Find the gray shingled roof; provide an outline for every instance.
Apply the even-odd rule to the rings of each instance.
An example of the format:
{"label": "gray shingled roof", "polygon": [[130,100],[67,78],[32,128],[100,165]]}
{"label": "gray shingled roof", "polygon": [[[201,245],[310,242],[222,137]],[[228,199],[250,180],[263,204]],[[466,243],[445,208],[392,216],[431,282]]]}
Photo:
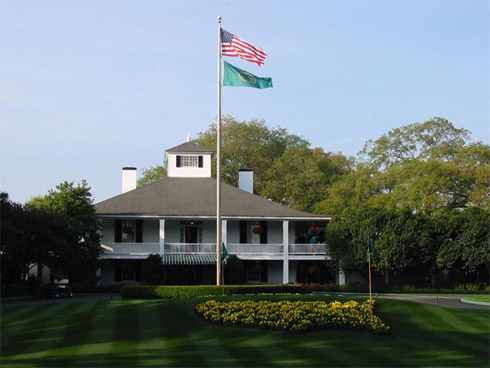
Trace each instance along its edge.
{"label": "gray shingled roof", "polygon": [[192,142],[187,142],[167,150],[166,152],[177,153],[213,153],[214,151],[207,149],[196,144]]}
{"label": "gray shingled roof", "polygon": [[[96,204],[96,212],[98,216],[148,216],[163,217],[170,216],[181,217],[216,217],[216,178],[165,178],[161,180],[114,197]],[[222,216],[227,217],[281,218],[318,218],[318,220],[328,220],[329,216],[316,215],[303,212],[281,205],[227,184],[222,183]]]}

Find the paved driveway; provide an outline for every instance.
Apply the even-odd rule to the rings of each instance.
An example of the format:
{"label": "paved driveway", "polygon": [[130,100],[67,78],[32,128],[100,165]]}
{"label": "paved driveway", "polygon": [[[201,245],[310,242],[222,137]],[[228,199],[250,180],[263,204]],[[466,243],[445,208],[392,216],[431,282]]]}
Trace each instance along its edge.
{"label": "paved driveway", "polygon": [[378,298],[394,299],[401,300],[407,300],[427,304],[436,305],[444,307],[471,309],[485,310],[490,311],[490,306],[465,303],[461,302],[461,299],[468,295],[454,296],[436,296],[408,295],[398,294],[396,295],[378,295]]}

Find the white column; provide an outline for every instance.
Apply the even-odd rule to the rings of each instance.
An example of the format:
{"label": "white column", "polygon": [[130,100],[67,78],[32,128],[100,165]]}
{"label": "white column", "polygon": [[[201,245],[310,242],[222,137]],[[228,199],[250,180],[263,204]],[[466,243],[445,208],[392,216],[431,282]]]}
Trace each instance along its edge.
{"label": "white column", "polygon": [[[222,220],[222,242],[226,245],[224,246],[228,246],[227,241],[227,220]],[[227,248],[228,250],[228,247]]]}
{"label": "white column", "polygon": [[289,221],[284,219],[283,224],[283,257],[284,255],[283,264],[283,284],[288,284],[289,282]]}
{"label": "white column", "polygon": [[164,253],[165,234],[165,219],[160,219],[159,222],[159,232],[160,254],[163,255]]}

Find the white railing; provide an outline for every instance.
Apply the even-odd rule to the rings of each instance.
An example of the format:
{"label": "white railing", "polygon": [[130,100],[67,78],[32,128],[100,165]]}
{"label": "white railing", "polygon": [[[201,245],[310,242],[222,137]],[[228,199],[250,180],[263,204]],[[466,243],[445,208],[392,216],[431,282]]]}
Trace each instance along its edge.
{"label": "white railing", "polygon": [[326,252],[326,245],[324,244],[290,244],[289,247],[289,254],[300,254],[304,255],[315,254],[320,254],[324,255]]}
{"label": "white railing", "polygon": [[[140,255],[160,253],[160,243],[123,243],[105,242],[101,244],[104,251],[104,255],[108,256],[112,254],[116,255],[127,254]],[[233,243],[227,245],[227,250],[229,254],[262,254],[266,255],[276,254],[284,254],[284,246],[281,244],[239,244]],[[216,248],[215,243],[164,243],[164,253],[173,254],[215,254]],[[289,244],[289,254],[294,255],[324,255],[326,251],[326,244]]]}
{"label": "white railing", "polygon": [[216,243],[164,243],[164,253],[175,253],[182,254],[180,253],[197,254],[215,254],[216,250]]}
{"label": "white railing", "polygon": [[283,254],[284,248],[282,244],[228,244],[227,249],[229,254]]}
{"label": "white railing", "polygon": [[104,254],[108,255],[113,254],[145,254],[160,253],[160,243],[123,243],[105,242],[101,244],[104,251]]}

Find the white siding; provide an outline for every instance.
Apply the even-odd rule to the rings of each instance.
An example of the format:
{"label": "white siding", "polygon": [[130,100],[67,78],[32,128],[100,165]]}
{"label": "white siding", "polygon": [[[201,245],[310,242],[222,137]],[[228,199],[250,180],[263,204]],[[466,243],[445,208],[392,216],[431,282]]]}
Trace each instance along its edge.
{"label": "white siding", "polygon": [[289,261],[289,283],[296,283],[297,281],[297,269],[296,271],[297,262],[295,261]]}
{"label": "white siding", "polygon": [[101,269],[100,280],[100,284],[105,285],[114,283],[114,271],[115,273],[114,261],[110,260],[112,261],[104,261],[102,266]]}
{"label": "white siding", "polygon": [[165,242],[168,243],[180,243],[180,220],[166,220],[165,227]]}
{"label": "white siding", "polygon": [[281,261],[269,261],[268,264],[268,283],[279,284],[281,284],[283,279],[282,274],[283,276],[283,262]]}
{"label": "white siding", "polygon": [[203,221],[203,243],[216,243],[216,221]]}
{"label": "white siding", "polygon": [[[168,169],[167,173],[168,177],[207,177],[211,177],[211,154],[207,153],[188,153],[190,154],[182,153],[168,153],[167,158],[167,165]],[[177,167],[176,159],[177,155],[184,155],[203,156],[203,168],[195,167]]]}
{"label": "white siding", "polygon": [[240,232],[239,221],[232,221],[228,220],[228,226],[227,228],[228,232],[227,236],[228,240],[228,243],[232,244],[236,244],[240,243]]}
{"label": "white siding", "polygon": [[114,232],[114,219],[102,219],[102,243],[107,242],[113,242],[115,241]]}
{"label": "white siding", "polygon": [[269,221],[267,227],[267,242],[270,244],[282,244],[283,242],[283,236],[282,231],[283,233],[282,227],[283,225],[282,221]]}
{"label": "white siding", "polygon": [[143,243],[159,243],[159,220],[143,220],[143,240],[142,238]]}

